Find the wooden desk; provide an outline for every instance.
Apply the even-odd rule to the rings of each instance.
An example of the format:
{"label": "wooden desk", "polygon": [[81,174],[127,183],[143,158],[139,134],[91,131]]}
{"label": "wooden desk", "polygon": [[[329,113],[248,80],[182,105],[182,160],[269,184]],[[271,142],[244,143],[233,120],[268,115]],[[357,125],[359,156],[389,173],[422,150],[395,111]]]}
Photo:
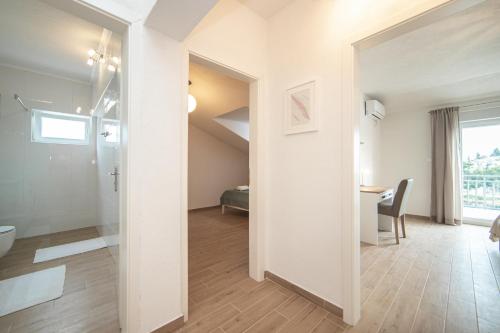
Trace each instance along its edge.
{"label": "wooden desk", "polygon": [[388,231],[392,231],[392,218],[378,214],[378,202],[389,199],[393,196],[393,190],[392,188],[377,186],[361,186],[360,189],[361,194],[360,197],[360,237],[361,241],[369,244],[378,245],[378,230]]}

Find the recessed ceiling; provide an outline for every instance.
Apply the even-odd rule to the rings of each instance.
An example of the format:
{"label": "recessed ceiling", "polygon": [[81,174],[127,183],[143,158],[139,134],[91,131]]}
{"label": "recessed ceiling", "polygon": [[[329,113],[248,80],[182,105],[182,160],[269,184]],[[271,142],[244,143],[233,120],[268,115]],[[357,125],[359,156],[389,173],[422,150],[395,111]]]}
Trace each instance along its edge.
{"label": "recessed ceiling", "polygon": [[189,68],[189,78],[192,83],[189,88],[189,93],[193,95],[197,101],[197,107],[195,111],[189,114],[189,122],[193,125],[216,137],[220,140],[230,145],[243,152],[248,154],[249,146],[248,141],[213,119],[236,110],[249,107],[249,83],[233,78],[200,64],[191,61]]}
{"label": "recessed ceiling", "polygon": [[393,39],[369,49],[363,50],[360,55],[362,92],[370,97],[382,100],[389,112],[418,109],[460,101],[500,96],[500,3],[496,1],[487,1],[481,4],[437,22]]}
{"label": "recessed ceiling", "polygon": [[275,14],[280,10],[293,1],[294,0],[238,0],[242,3],[257,13],[264,18],[269,18]]}
{"label": "recessed ceiling", "polygon": [[2,1],[0,13],[0,63],[41,71],[83,81],[90,82],[92,69],[86,64],[88,48],[98,48],[103,28],[55,8],[43,2],[35,0],[23,0],[21,1]]}

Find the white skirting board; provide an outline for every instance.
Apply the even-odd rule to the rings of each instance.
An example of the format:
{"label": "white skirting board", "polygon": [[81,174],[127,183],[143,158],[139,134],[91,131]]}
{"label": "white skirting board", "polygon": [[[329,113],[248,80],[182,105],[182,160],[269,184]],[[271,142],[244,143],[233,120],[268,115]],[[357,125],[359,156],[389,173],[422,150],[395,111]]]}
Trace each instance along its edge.
{"label": "white skirting board", "polygon": [[36,252],[33,263],[37,263],[56,259],[68,256],[74,255],[91,251],[107,247],[106,243],[102,237],[87,240],[60,245],[41,249],[37,249]]}
{"label": "white skirting board", "polygon": [[0,281],[0,317],[39,304],[61,297],[63,292],[65,278],[66,266],[62,265],[56,267],[35,272]]}

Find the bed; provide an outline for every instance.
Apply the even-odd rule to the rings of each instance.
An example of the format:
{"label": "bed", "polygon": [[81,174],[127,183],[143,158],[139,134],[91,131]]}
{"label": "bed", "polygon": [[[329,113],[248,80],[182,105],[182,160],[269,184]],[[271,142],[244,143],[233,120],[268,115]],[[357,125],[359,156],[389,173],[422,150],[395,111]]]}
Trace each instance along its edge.
{"label": "bed", "polygon": [[224,214],[226,207],[228,207],[245,211],[249,211],[249,190],[238,190],[234,189],[232,190],[228,190],[224,191],[224,192],[220,198],[220,202],[222,209],[222,214]]}

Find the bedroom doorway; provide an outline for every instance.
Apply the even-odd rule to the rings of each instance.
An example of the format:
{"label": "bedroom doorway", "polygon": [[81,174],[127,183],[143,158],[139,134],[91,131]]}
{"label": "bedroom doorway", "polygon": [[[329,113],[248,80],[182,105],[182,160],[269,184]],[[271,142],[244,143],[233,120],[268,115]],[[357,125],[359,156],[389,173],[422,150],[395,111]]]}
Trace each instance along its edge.
{"label": "bedroom doorway", "polygon": [[189,320],[196,319],[198,313],[205,313],[203,301],[217,294],[228,292],[237,286],[252,286],[263,279],[262,262],[259,258],[258,241],[257,201],[263,198],[257,198],[257,177],[258,166],[257,161],[257,115],[258,93],[260,81],[252,77],[194,54],[190,54],[189,59],[187,118],[185,130],[185,192],[185,201],[186,213],[184,217],[185,246],[184,311],[186,317],[189,312]]}
{"label": "bedroom doorway", "polygon": [[[378,284],[389,271],[380,269],[383,265],[375,257],[376,252],[385,247],[396,253],[410,244],[422,252],[425,247],[419,244],[419,238],[427,240],[430,234],[446,233],[449,243],[454,244],[461,236],[459,227],[453,230],[443,224],[429,223],[431,179],[431,123],[428,111],[481,98],[478,90],[468,89],[459,80],[445,73],[451,67],[455,73],[464,73],[471,68],[469,60],[484,61],[485,51],[476,45],[477,54],[472,55],[461,51],[468,44],[458,42],[443,49],[443,44],[432,46],[440,40],[456,41],[455,36],[464,36],[470,27],[470,22],[476,14],[482,15],[480,22],[499,22],[492,14],[492,3],[469,3],[451,2],[444,5],[436,2],[434,6],[429,1],[429,7],[418,15],[411,15],[388,21],[384,26],[374,26],[371,32],[365,27],[343,46],[343,66],[344,84],[343,101],[347,116],[343,118],[343,124],[347,129],[344,136],[345,145],[349,147],[345,152],[344,191],[350,194],[343,197],[343,219],[350,221],[343,230],[344,268],[344,320],[352,325],[358,323],[359,330],[370,327],[382,331],[388,329],[395,316],[394,311],[405,294],[394,293],[390,296],[393,306],[386,309],[386,313],[380,312],[386,319],[380,320],[369,311],[379,301],[373,298],[383,291],[383,284]],[[410,179],[414,184],[407,207],[406,231],[399,229],[402,244],[398,244],[396,223],[385,244],[359,245],[363,238],[363,228],[369,228],[377,243],[379,230],[385,231],[383,219],[376,215],[380,210],[386,217],[388,204],[393,203],[384,196],[389,192],[396,193],[401,183],[401,199]],[[404,315],[413,318],[408,331],[420,331],[434,324],[433,319],[422,315],[426,310],[426,296],[435,279],[429,278],[420,294],[419,305],[410,310],[406,309]],[[460,255],[466,253],[469,257],[469,248],[453,247],[453,262],[447,266],[439,265],[440,269],[454,270],[460,263]],[[479,235],[480,240],[487,239],[487,229],[468,229],[466,244],[473,241],[471,234]],[[421,62],[437,58],[424,54],[427,50],[431,52],[440,52],[442,63],[431,61],[433,67],[421,65]],[[452,49],[462,57],[446,57],[443,53]],[[435,313],[447,327],[454,324],[440,314]],[[406,54],[405,60],[390,58],[395,54]],[[447,307],[456,306],[457,301],[450,296]],[[403,226],[404,216],[399,215],[399,227]],[[488,96],[494,92],[481,91],[481,96]],[[443,238],[436,238],[440,246],[444,246]],[[464,25],[460,29],[454,21],[461,21]],[[423,79],[425,75],[434,75],[434,79]],[[391,54],[387,51],[392,47],[398,51]],[[482,295],[475,294],[475,299],[481,301]],[[418,71],[408,71],[404,68],[418,68]],[[431,274],[425,276],[432,277],[431,266],[426,266]],[[401,279],[400,284],[407,284],[405,279]],[[494,87],[485,85],[484,90]],[[399,60],[405,64],[398,67]],[[434,245],[433,240],[425,246]],[[426,47],[417,47],[420,42]],[[440,82],[440,86],[434,86],[435,82]],[[435,229],[431,233],[426,227]],[[473,77],[483,77],[475,73]],[[391,76],[386,73],[398,73]],[[425,40],[431,36],[432,41]]]}

